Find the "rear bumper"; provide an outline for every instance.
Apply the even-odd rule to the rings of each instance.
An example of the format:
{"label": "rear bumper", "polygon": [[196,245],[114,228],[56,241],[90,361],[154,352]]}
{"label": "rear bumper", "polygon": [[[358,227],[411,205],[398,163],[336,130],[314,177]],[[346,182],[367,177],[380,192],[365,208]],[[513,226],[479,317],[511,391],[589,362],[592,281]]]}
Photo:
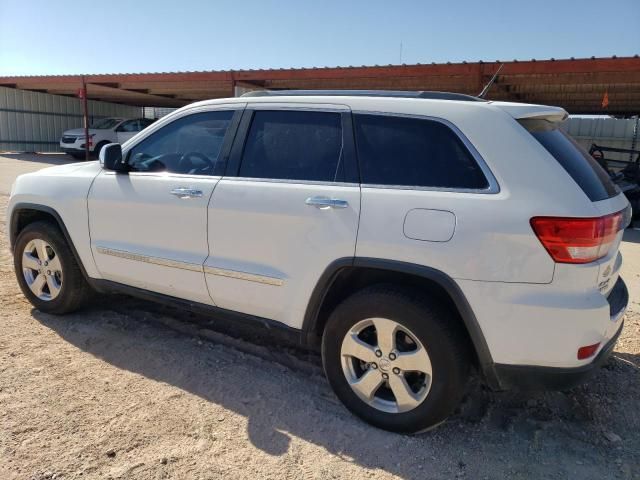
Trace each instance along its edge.
{"label": "rear bumper", "polygon": [[583,383],[601,367],[609,357],[623,328],[623,323],[614,336],[609,340],[590,364],[574,368],[562,368],[516,365],[495,365],[494,369],[501,389],[507,390],[511,389],[532,390],[564,390]]}
{"label": "rear bumper", "polygon": [[536,390],[541,389],[560,390],[569,388],[585,382],[594,372],[606,362],[614,348],[623,328],[623,323],[621,319],[626,310],[629,298],[627,287],[620,277],[608,297],[610,312],[610,321],[615,324],[620,323],[618,328],[610,339],[609,338],[591,363],[577,367],[569,368],[548,367],[524,365],[516,365],[494,364],[494,370],[500,389],[513,389]]}
{"label": "rear bumper", "polygon": [[615,322],[623,316],[628,306],[629,298],[628,290],[625,283],[620,276],[607,298],[609,304],[610,314],[610,321]]}

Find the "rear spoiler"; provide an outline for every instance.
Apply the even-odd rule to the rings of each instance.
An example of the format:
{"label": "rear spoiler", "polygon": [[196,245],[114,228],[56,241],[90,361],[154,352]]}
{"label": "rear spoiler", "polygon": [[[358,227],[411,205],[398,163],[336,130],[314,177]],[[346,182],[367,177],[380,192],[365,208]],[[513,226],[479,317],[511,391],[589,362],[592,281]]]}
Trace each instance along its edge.
{"label": "rear spoiler", "polygon": [[490,102],[491,104],[500,108],[517,120],[526,119],[537,119],[544,120],[555,123],[564,121],[568,117],[568,113],[563,108],[550,106],[530,104],[505,102]]}

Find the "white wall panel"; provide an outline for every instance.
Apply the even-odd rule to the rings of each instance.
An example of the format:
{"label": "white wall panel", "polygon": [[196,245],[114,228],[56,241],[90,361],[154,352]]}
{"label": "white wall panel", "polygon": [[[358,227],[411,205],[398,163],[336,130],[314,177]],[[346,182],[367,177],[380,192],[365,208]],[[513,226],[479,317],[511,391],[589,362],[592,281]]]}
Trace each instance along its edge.
{"label": "white wall panel", "polygon": [[[576,117],[571,117],[563,124],[563,128],[585,148],[588,150],[594,142],[601,146],[618,148],[631,149],[633,144],[634,130],[636,123],[636,119],[594,118]],[[630,158],[630,154],[607,152],[606,158],[613,160],[621,160],[628,161]],[[636,139],[635,150],[640,149],[640,133]]]}
{"label": "white wall panel", "polygon": [[[73,128],[82,128],[82,107],[80,99],[37,92],[33,92],[4,87],[0,87],[0,151],[37,152],[53,152],[60,151],[58,143],[63,131]],[[142,108],[89,100],[89,112],[91,121],[98,118],[111,116],[130,117],[142,117]]]}

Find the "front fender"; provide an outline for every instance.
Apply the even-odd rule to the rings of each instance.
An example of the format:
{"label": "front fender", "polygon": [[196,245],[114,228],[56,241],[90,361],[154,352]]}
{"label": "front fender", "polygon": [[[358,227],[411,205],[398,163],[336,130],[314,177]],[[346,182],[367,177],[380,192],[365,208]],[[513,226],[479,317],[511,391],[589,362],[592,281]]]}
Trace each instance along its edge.
{"label": "front fender", "polygon": [[88,277],[100,278],[91,253],[88,216],[87,199],[91,184],[101,170],[98,162],[90,162],[48,168],[32,173],[19,176],[14,185],[7,209],[7,223],[10,246],[14,244],[17,233],[18,219],[24,210],[35,210],[49,214],[54,218],[65,235],[72,248],[77,254],[77,258]]}

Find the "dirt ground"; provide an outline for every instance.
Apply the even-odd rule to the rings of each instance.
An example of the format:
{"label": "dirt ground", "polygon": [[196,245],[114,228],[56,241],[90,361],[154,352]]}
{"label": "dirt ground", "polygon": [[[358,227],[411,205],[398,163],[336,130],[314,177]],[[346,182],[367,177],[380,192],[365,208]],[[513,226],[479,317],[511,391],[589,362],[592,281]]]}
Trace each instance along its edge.
{"label": "dirt ground", "polygon": [[[417,436],[403,436],[377,430],[356,419],[339,404],[321,373],[318,356],[275,343],[268,335],[234,337],[214,320],[124,297],[101,298],[83,312],[60,318],[35,311],[18,290],[4,232],[7,191],[0,191],[0,475],[0,479],[243,479],[247,478],[334,479],[376,478],[423,479],[450,478],[491,479],[513,478],[594,479],[611,478],[640,479],[640,258],[640,232],[628,231],[628,241],[623,244],[625,276],[633,295],[623,334],[609,363],[586,385],[564,392],[490,393],[474,380],[460,410],[437,430]],[[12,183],[11,174],[45,165],[46,158],[0,157],[0,186]],[[65,162],[64,157],[55,157],[53,163]]]}

